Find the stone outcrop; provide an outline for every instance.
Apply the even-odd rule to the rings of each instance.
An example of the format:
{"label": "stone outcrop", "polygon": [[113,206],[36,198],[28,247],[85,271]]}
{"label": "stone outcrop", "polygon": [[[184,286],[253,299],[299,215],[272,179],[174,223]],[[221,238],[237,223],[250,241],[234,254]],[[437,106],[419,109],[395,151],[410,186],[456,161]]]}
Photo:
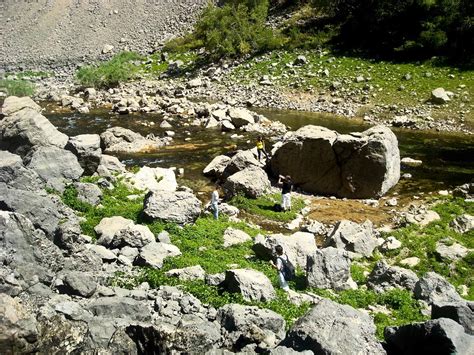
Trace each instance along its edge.
{"label": "stone outcrop", "polygon": [[432,304],[431,318],[434,319],[443,318],[447,318],[451,319],[455,321],[464,327],[465,332],[471,335],[474,335],[474,302],[470,301],[458,301],[456,302],[436,302]]}
{"label": "stone outcrop", "polygon": [[238,194],[242,194],[250,198],[256,198],[262,196],[270,189],[271,185],[267,175],[265,171],[258,167],[250,167],[229,176],[223,186],[226,196],[231,197]]}
{"label": "stone outcrop", "polygon": [[384,292],[395,288],[406,289],[413,292],[415,286],[419,279],[413,271],[395,266],[390,266],[384,261],[378,261],[371,273],[369,274],[367,283],[368,287],[378,292]]}
{"label": "stone outcrop", "polygon": [[100,135],[102,148],[107,153],[143,153],[156,151],[165,144],[158,140],[154,140],[148,139],[137,133],[125,128],[119,127],[113,127],[108,129]]}
{"label": "stone outcrop", "polygon": [[8,96],[4,101],[1,110],[1,114],[4,116],[8,116],[13,114],[25,108],[31,109],[39,113],[41,112],[41,107],[37,104],[29,97],[24,97]]}
{"label": "stone outcrop", "polygon": [[13,188],[24,190],[37,190],[44,187],[44,182],[35,171],[24,167],[23,162],[20,156],[11,153],[7,151],[0,151],[0,183],[4,183]]}
{"label": "stone outcrop", "polygon": [[276,294],[271,282],[264,274],[258,271],[250,269],[234,269],[226,271],[225,279],[223,283],[224,288],[230,292],[234,292],[241,293],[244,299],[250,301],[260,301],[265,302],[276,298]]}
{"label": "stone outcrop", "polygon": [[144,213],[148,218],[161,220],[167,222],[171,222],[183,224],[192,222],[198,218],[201,212],[201,203],[192,193],[184,191],[178,191],[174,192],[168,191],[152,191],[146,195],[144,202]]}
{"label": "stone outcrop", "polygon": [[387,127],[377,126],[361,133],[355,133],[343,135],[325,128],[316,126],[305,126],[287,136],[283,144],[274,153],[271,160],[271,169],[275,175],[290,175],[294,183],[304,190],[312,193],[352,198],[370,198],[379,197],[383,195],[398,182],[400,175],[400,157],[397,138]]}
{"label": "stone outcrop", "polygon": [[440,275],[434,272],[427,272],[416,284],[414,290],[414,294],[417,299],[421,299],[429,303],[439,302],[443,302],[460,301],[462,298],[457,292],[453,285],[452,285],[444,278]]}
{"label": "stone outcrop", "polygon": [[223,174],[224,170],[229,162],[231,161],[231,158],[224,155],[220,155],[216,157],[204,168],[203,173],[204,175],[212,177],[219,177]]}

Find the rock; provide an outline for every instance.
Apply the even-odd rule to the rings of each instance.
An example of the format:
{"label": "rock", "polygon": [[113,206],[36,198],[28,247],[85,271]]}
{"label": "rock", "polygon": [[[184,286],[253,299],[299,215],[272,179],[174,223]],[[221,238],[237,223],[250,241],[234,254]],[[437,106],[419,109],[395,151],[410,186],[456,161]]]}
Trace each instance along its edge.
{"label": "rock", "polygon": [[[126,246],[129,246],[133,248],[140,248],[150,243],[155,242],[155,237],[148,227],[149,226],[141,225],[130,224],[123,228],[117,231],[110,242],[110,244],[106,245],[110,248],[122,248]],[[98,240],[103,243],[103,239]]]}
{"label": "rock", "polygon": [[200,78],[196,78],[189,81],[188,80],[187,87],[190,88],[195,88],[199,87],[203,85],[202,79]]}
{"label": "rock", "polygon": [[40,335],[37,326],[37,322],[34,316],[21,304],[17,298],[13,298],[3,293],[0,293],[0,348],[4,354],[12,354],[30,352],[34,352],[35,348],[35,343],[38,339]]}
{"label": "rock", "polygon": [[434,89],[431,93],[431,102],[435,104],[444,104],[449,102],[450,100],[450,98],[444,88],[436,88],[438,89]]}
{"label": "rock", "polygon": [[100,159],[100,163],[98,167],[97,168],[97,174],[100,176],[110,177],[111,176],[115,173],[126,173],[125,165],[120,162],[116,157],[108,155],[102,154]]}
{"label": "rock", "polygon": [[229,176],[223,186],[223,188],[227,196],[231,197],[241,193],[250,198],[256,198],[262,196],[270,189],[271,185],[267,175],[263,169],[256,167],[250,167]]}
{"label": "rock", "polygon": [[199,265],[195,265],[197,266],[193,266],[180,269],[172,269],[165,273],[166,276],[171,277],[176,277],[183,281],[204,280],[206,275],[206,274],[205,270]]}
{"label": "rock", "polygon": [[469,252],[469,249],[466,248],[460,244],[456,243],[449,245],[449,246],[439,242],[436,245],[436,247],[435,252],[438,257],[444,260],[453,261],[455,261],[465,257]]}
{"label": "rock", "polygon": [[293,65],[303,65],[308,63],[308,59],[303,55],[300,55],[294,60]]}
{"label": "rock", "polygon": [[224,242],[223,246],[227,248],[227,247],[238,244],[244,243],[252,239],[248,234],[241,230],[230,227],[228,227],[224,232],[223,239],[224,237]]}
{"label": "rock", "polygon": [[450,227],[454,229],[457,233],[459,233],[463,234],[471,231],[474,230],[474,216],[472,216],[468,214],[464,214],[462,215],[457,217],[450,223]]}
{"label": "rock", "polygon": [[432,304],[431,315],[431,319],[446,318],[452,319],[464,327],[465,332],[471,335],[474,335],[474,302],[470,301],[461,301],[457,302],[440,302]]}
{"label": "rock", "polygon": [[33,170],[24,167],[21,157],[6,151],[0,151],[0,183],[4,183],[13,188],[24,190],[38,190],[44,187],[44,183],[37,173]]}
{"label": "rock", "polygon": [[171,244],[170,234],[165,230],[161,231],[156,237],[156,240],[159,242],[164,243]]}
{"label": "rock", "polygon": [[97,284],[93,277],[84,273],[78,272],[69,272],[65,277],[63,281],[64,283],[66,293],[79,296],[88,298],[92,296],[96,290]]}
{"label": "rock", "polygon": [[380,245],[381,250],[388,251],[398,249],[402,246],[402,243],[392,236],[388,236],[390,237],[387,237],[381,246]]}
{"label": "rock", "polygon": [[181,255],[179,248],[171,244],[170,244],[152,242],[147,244],[142,248],[140,250],[139,255],[135,258],[134,265],[143,266],[148,266],[159,269],[162,267],[164,259],[168,257],[172,257]]}
{"label": "rock", "polygon": [[53,146],[39,146],[30,151],[24,159],[26,166],[30,169],[34,170],[48,186],[60,192],[64,191],[66,183],[70,181],[78,180],[82,174],[83,170],[74,154],[69,151]]}
{"label": "rock", "polygon": [[232,160],[228,157],[223,155],[220,155],[216,157],[204,168],[203,173],[204,175],[212,177],[219,177],[223,174],[224,170],[229,162]]}
{"label": "rock", "polygon": [[151,316],[146,303],[134,300],[134,299],[123,297],[118,297],[108,297],[95,299],[87,307],[90,312],[96,317],[113,318],[118,318],[132,320],[135,322],[146,321],[150,320]]}
{"label": "rock", "polygon": [[[240,212],[240,211],[237,207],[230,205],[226,203],[220,203],[219,206],[219,213],[221,213],[231,217],[232,216],[237,216]],[[209,207],[211,207],[210,205],[209,203]]]}
{"label": "rock", "polygon": [[443,277],[438,274],[434,272],[428,272],[426,275],[419,279],[415,286],[414,292],[415,298],[423,300],[429,303],[442,302],[453,302],[459,301],[462,299],[456,291],[453,285],[446,281]]}
{"label": "rock", "polygon": [[317,250],[312,254],[308,256],[307,261],[306,272],[307,284],[311,287],[340,290],[351,289],[357,288],[354,282],[351,278],[350,267],[350,259],[348,253],[345,251],[331,247],[328,248]]}
{"label": "rock", "polygon": [[112,52],[114,48],[114,46],[109,44],[105,44],[102,49],[102,54],[106,54]]}
{"label": "rock", "polygon": [[298,351],[310,350],[317,354],[385,354],[385,352],[375,336],[376,328],[370,316],[347,305],[342,305],[326,299],[322,299],[305,315],[296,321],[294,325],[289,330],[285,339],[279,344]]}
{"label": "rock", "polygon": [[77,192],[77,198],[81,201],[89,204],[93,206],[97,206],[100,202],[102,197],[102,191],[97,185],[90,183],[82,183],[78,182],[73,185]]}
{"label": "rock", "polygon": [[230,118],[233,125],[237,128],[239,128],[245,125],[255,123],[255,121],[250,111],[247,110],[242,108],[230,108],[227,113]]}
{"label": "rock", "polygon": [[377,246],[377,239],[375,236],[375,231],[372,223],[368,220],[362,224],[358,224],[347,220],[342,220],[336,224],[333,231],[329,235],[327,239],[326,246],[331,246],[360,254],[366,257],[370,257]]}
{"label": "rock", "polygon": [[100,146],[100,136],[96,134],[85,134],[71,137],[70,137],[65,149],[70,150],[74,154],[75,154],[81,166],[84,170],[84,175],[91,175],[95,173],[101,161],[102,153]]}
{"label": "rock", "polygon": [[291,235],[275,234],[264,236],[260,234],[256,237],[252,248],[255,252],[256,256],[264,260],[273,260],[275,253],[275,248],[278,244],[282,246],[289,259],[295,266],[297,265],[306,270],[308,255],[311,255],[316,252],[317,248],[314,235],[310,233],[301,232],[297,232]]}
{"label": "rock", "polygon": [[181,224],[194,222],[199,216],[201,212],[201,203],[191,192],[179,191],[174,192],[168,191],[152,191],[146,195],[144,202],[144,211],[145,216],[153,220],[157,219],[167,222],[172,222]]}
{"label": "rock", "polygon": [[226,271],[225,279],[223,283],[223,287],[230,292],[234,292],[241,293],[244,299],[248,301],[257,301],[266,302],[276,298],[276,293],[269,279],[261,272],[250,269],[235,269]]}
{"label": "rock", "polygon": [[54,146],[60,148],[64,148],[69,138],[65,134],[61,133],[43,116],[36,111],[30,108],[26,108],[6,117],[0,121],[0,148],[23,156],[27,154],[30,149],[34,146]]}
{"label": "rock", "polygon": [[456,197],[460,197],[466,199],[474,199],[474,183],[467,183],[456,187],[453,191],[453,196]]}
{"label": "rock", "polygon": [[231,159],[224,170],[223,177],[226,178],[238,172],[250,167],[260,167],[260,164],[250,149],[245,151],[238,151]]}
{"label": "rock", "polygon": [[37,104],[29,97],[26,96],[24,97],[8,96],[4,101],[1,110],[1,114],[4,116],[10,116],[13,114],[26,108],[30,109],[39,113],[42,111],[41,107]]}
{"label": "rock", "polygon": [[218,286],[222,284],[224,282],[225,278],[225,273],[218,273],[216,274],[207,274],[205,277],[205,282],[207,285],[214,286]]}
{"label": "rock", "polygon": [[469,354],[474,352],[474,341],[473,336],[465,333],[463,327],[451,319],[442,318],[440,319],[432,320],[422,323],[415,323],[397,327],[386,327],[384,332],[387,354]]}
{"label": "rock", "polygon": [[164,120],[160,123],[160,128],[167,129],[173,128],[173,127],[168,121]]}
{"label": "rock", "polygon": [[222,131],[224,132],[228,132],[232,131],[236,128],[230,121],[224,120],[220,122],[220,126]]}
{"label": "rock", "polygon": [[401,159],[401,163],[404,165],[411,167],[417,167],[422,165],[424,163],[420,160],[414,159],[407,157],[405,157]]}
{"label": "rock", "polygon": [[99,238],[97,242],[99,245],[109,246],[114,238],[120,231],[125,229],[130,226],[134,225],[133,221],[119,216],[112,217],[107,217],[102,219],[98,225],[94,227],[95,232],[98,234]]}
{"label": "rock", "polygon": [[173,170],[169,169],[159,168],[151,168],[144,165],[136,174],[128,173],[123,176],[126,178],[126,183],[130,188],[134,188],[147,191],[155,191],[159,190],[166,191],[176,191],[177,185],[175,174]]}
{"label": "rock", "polygon": [[384,261],[378,261],[368,277],[367,283],[368,287],[379,293],[385,292],[395,288],[406,289],[413,292],[416,284],[419,280],[417,276],[413,271],[395,266],[390,266]]}
{"label": "rock", "polygon": [[97,93],[96,89],[91,87],[92,88],[86,88],[84,91],[84,96],[87,100],[92,101],[96,99],[97,97]]}
{"label": "rock", "polygon": [[352,198],[370,198],[379,197],[383,195],[398,182],[400,175],[400,159],[397,138],[387,127],[377,126],[361,133],[355,133],[348,135],[342,135],[322,127],[314,126],[305,126],[287,136],[281,147],[274,152],[271,161],[271,168],[274,175],[290,175],[294,183],[299,186],[305,191],[318,194]]}
{"label": "rock", "polygon": [[400,261],[400,264],[404,266],[413,267],[414,267],[419,264],[420,260],[419,258],[415,257],[410,257],[405,259],[404,259]]}
{"label": "rock", "polygon": [[99,256],[103,261],[108,262],[112,262],[116,260],[117,256],[111,251],[105,247],[101,245],[93,244],[87,244],[86,247],[93,252]]}
{"label": "rock", "polygon": [[64,314],[67,319],[78,321],[84,321],[89,322],[92,318],[92,314],[81,307],[78,303],[70,301],[61,302],[56,304],[54,310],[59,313]]}
{"label": "rock", "polygon": [[317,235],[324,235],[327,233],[326,226],[323,224],[317,221],[311,220],[309,223],[303,226],[304,230],[310,233]]}
{"label": "rock", "polygon": [[164,145],[164,143],[156,140],[148,139],[137,133],[121,127],[113,127],[108,129],[100,135],[101,140],[101,144],[105,152],[110,153],[145,153],[154,152]]}
{"label": "rock", "polygon": [[217,320],[220,324],[227,332],[231,341],[231,347],[240,350],[244,345],[253,344],[259,344],[264,343],[268,348],[273,347],[282,340],[285,334],[285,321],[279,314],[267,309],[260,309],[254,306],[247,306],[236,304],[227,304],[219,309],[217,315]]}

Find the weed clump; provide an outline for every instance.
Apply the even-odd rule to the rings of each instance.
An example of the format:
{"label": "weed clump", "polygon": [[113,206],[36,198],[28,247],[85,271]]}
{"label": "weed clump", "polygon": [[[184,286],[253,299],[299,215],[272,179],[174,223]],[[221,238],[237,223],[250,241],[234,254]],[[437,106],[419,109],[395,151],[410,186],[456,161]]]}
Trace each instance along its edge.
{"label": "weed clump", "polygon": [[0,92],[5,92],[9,96],[16,96],[20,97],[27,96],[31,96],[35,93],[35,88],[34,84],[26,80],[13,80],[5,79],[0,81]]}

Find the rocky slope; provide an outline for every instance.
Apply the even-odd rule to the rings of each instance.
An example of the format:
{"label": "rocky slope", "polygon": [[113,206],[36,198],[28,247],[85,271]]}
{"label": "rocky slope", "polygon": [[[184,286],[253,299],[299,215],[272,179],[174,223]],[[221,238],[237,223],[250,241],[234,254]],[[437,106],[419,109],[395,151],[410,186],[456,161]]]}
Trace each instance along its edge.
{"label": "rocky slope", "polygon": [[174,1],[160,0],[140,0],[132,1],[110,0],[106,1],[86,0],[40,0],[36,1],[6,1],[1,3],[1,34],[2,50],[0,54],[0,63],[7,69],[20,67],[37,68],[43,65],[66,65],[72,62],[76,64],[86,60],[96,59],[117,51],[130,50],[141,52],[146,52],[158,47],[164,40],[174,35],[180,34],[191,26],[200,9],[206,4],[206,0],[178,0]]}

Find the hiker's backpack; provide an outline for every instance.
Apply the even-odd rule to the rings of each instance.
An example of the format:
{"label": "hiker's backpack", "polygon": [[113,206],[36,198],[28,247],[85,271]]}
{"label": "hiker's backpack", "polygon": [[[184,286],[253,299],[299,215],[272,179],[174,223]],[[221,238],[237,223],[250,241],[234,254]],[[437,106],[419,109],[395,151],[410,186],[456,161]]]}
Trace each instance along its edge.
{"label": "hiker's backpack", "polygon": [[286,261],[284,258],[280,257],[277,257],[281,260],[283,267],[281,271],[286,281],[295,279],[295,268],[294,266],[289,259],[287,255],[286,257]]}

